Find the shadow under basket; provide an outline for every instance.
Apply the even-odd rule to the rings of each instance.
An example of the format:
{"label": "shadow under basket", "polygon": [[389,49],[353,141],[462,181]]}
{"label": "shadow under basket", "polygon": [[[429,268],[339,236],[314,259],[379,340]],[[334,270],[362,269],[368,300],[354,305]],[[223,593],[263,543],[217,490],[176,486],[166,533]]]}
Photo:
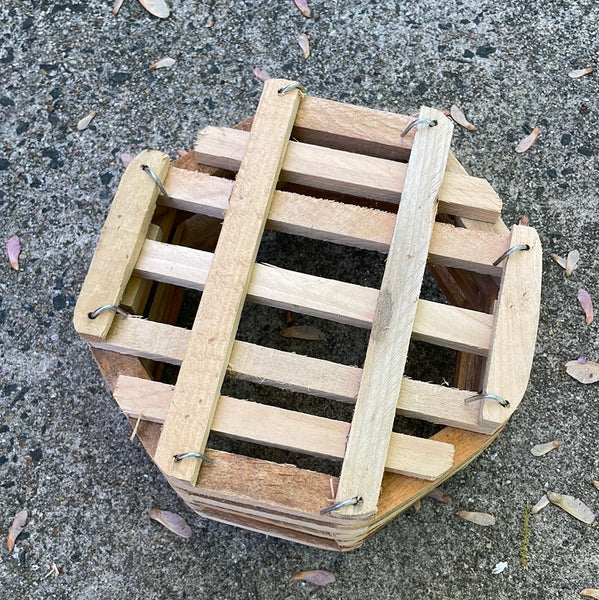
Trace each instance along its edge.
{"label": "shadow under basket", "polygon": [[[195,150],[174,162],[158,151],[142,151],[128,166],[120,182],[75,309],[75,329],[86,340],[121,409],[128,416],[146,450],[188,507],[208,518],[320,548],[346,551],[354,548],[476,457],[498,434],[525,394],[533,358],[540,301],[541,247],[535,229],[523,226],[506,227],[500,218],[501,202],[486,180],[469,176],[449,151],[453,125],[445,115],[424,106],[414,127],[402,136],[414,118],[310,97],[284,80],[268,80],[254,118],[231,129],[208,127],[200,132]],[[287,252],[308,237],[316,247],[296,270],[257,261],[257,256],[277,262],[277,234],[284,238]],[[337,278],[314,274],[327,261],[341,270]],[[288,338],[279,335],[287,319],[301,324]],[[245,306],[258,306],[245,336]],[[434,280],[438,286],[432,300],[423,298],[425,288]],[[324,331],[328,341],[306,339]],[[369,288],[367,274],[380,284]],[[424,360],[414,355],[425,345]],[[436,363],[434,346],[444,358]],[[338,252],[325,261],[325,251]]]}

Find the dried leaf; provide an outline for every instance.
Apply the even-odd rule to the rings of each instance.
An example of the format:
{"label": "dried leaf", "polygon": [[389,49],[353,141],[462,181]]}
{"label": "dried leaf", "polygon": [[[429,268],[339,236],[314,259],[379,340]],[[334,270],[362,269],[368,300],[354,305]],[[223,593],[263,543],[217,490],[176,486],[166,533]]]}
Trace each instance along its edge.
{"label": "dried leaf", "polygon": [[427,494],[427,495],[432,498],[440,502],[448,504],[452,503],[451,497],[447,494],[440,488],[436,488]]}
{"label": "dried leaf", "polygon": [[584,588],[584,589],[580,591],[580,595],[585,597],[598,598],[599,598],[599,589],[588,588]]}
{"label": "dried leaf", "polygon": [[539,128],[535,126],[531,133],[520,141],[514,150],[518,153],[522,153],[528,150],[533,144],[537,138],[540,132]]}
{"label": "dried leaf", "polygon": [[335,582],[335,576],[331,572],[324,570],[311,570],[309,571],[303,571],[295,573],[291,578],[293,580],[297,580],[306,581],[314,584],[320,586],[324,586],[329,584]]}
{"label": "dried leaf", "polygon": [[256,78],[263,82],[268,81],[266,80],[272,79],[270,75],[267,71],[262,69],[258,67],[253,68],[253,73]]}
{"label": "dried leaf", "polygon": [[577,294],[577,298],[581,308],[585,316],[586,325],[590,325],[593,321],[594,317],[593,310],[593,304],[590,295],[587,291],[583,289],[579,289]]}
{"label": "dried leaf", "polygon": [[548,499],[546,494],[544,494],[538,502],[533,506],[531,510],[531,514],[536,514],[550,504],[549,499]]}
{"label": "dried leaf", "polygon": [[559,447],[563,444],[563,441],[557,440],[535,445],[530,450],[533,455],[538,457],[542,456]]}
{"label": "dried leaf", "polygon": [[125,0],[115,0],[113,7],[113,14],[116,15],[117,15],[121,8],[124,1]]}
{"label": "dried leaf", "polygon": [[586,384],[596,383],[599,379],[599,363],[589,361],[581,362],[577,360],[575,361],[568,361],[566,364],[566,373],[581,383]]}
{"label": "dried leaf", "polygon": [[417,499],[412,506],[412,507],[415,513],[420,511],[422,507],[422,503],[421,499]]}
{"label": "dried leaf", "polygon": [[7,245],[7,251],[9,259],[11,266],[14,270],[19,270],[19,263],[18,261],[21,250],[20,240],[18,236],[14,235],[8,240]]}
{"label": "dried leaf", "polygon": [[572,273],[577,267],[580,257],[579,250],[573,250],[569,252],[566,260],[565,275],[568,277],[570,277]]}
{"label": "dried leaf", "polygon": [[566,259],[554,253],[551,253],[550,256],[558,265],[564,269],[566,269],[567,262]]}
{"label": "dried leaf", "polygon": [[154,70],[162,68],[168,68],[172,67],[175,63],[177,61],[173,58],[170,57],[166,57],[162,59],[153,64],[149,67],[152,70]]}
{"label": "dried leaf", "polygon": [[25,526],[28,516],[28,511],[25,509],[17,513],[13,520],[8,533],[7,544],[8,551],[11,552],[13,551],[15,544],[17,538],[23,530]]}
{"label": "dried leaf", "polygon": [[593,72],[594,71],[594,67],[586,67],[588,68],[583,68],[570,71],[568,74],[569,77],[574,79],[582,77]]}
{"label": "dried leaf", "polygon": [[308,38],[306,34],[303,33],[298,36],[298,43],[303,52],[303,55],[306,60],[310,55],[310,46]]}
{"label": "dried leaf", "polygon": [[306,0],[294,0],[294,2],[297,7],[305,17],[310,18],[311,16],[311,10],[308,5]]}
{"label": "dried leaf", "polygon": [[493,574],[499,574],[503,572],[507,567],[508,566],[508,562],[500,562],[495,565],[495,566],[491,572]]}
{"label": "dried leaf", "polygon": [[597,490],[599,490],[599,481],[595,480],[594,481],[593,479],[592,484]]}
{"label": "dried leaf", "polygon": [[284,328],[280,333],[283,337],[315,341],[323,341],[327,339],[320,330],[312,326],[298,325]]}
{"label": "dried leaf", "polygon": [[182,517],[177,514],[167,511],[163,511],[156,508],[151,508],[148,512],[149,516],[160,523],[165,527],[174,533],[184,538],[187,538],[191,537],[191,528]]}
{"label": "dried leaf", "polygon": [[452,105],[450,110],[450,114],[453,120],[458,124],[470,131],[476,131],[477,127],[467,120],[464,114],[456,105]]}
{"label": "dried leaf", "polygon": [[495,525],[496,521],[495,517],[487,513],[465,511],[463,510],[456,513],[459,517],[467,521],[483,526],[490,526]]}
{"label": "dried leaf", "polygon": [[120,157],[122,163],[125,168],[127,168],[129,164],[130,164],[134,157],[130,154],[126,153],[122,153]]}
{"label": "dried leaf", "polygon": [[168,6],[165,0],[139,0],[142,6],[151,14],[159,18],[166,18],[170,15],[170,11]]}
{"label": "dried leaf", "polygon": [[580,500],[574,497],[567,495],[563,495],[555,492],[547,491],[547,497],[551,503],[561,508],[577,519],[587,524],[591,524],[595,520],[595,516],[591,509]]}
{"label": "dried leaf", "polygon": [[522,215],[519,220],[519,222],[518,224],[522,226],[528,226],[529,224],[529,219],[526,215]]}
{"label": "dried leaf", "polygon": [[77,124],[77,128],[80,132],[86,129],[97,114],[96,110],[91,112],[80,120]]}

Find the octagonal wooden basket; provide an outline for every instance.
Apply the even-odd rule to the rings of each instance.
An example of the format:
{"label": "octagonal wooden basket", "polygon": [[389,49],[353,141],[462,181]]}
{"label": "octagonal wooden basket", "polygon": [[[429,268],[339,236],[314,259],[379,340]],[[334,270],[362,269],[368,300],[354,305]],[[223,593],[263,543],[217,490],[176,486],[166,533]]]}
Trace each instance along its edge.
{"label": "octagonal wooden basket", "polygon": [[[500,218],[501,201],[486,180],[469,176],[449,151],[453,125],[442,113],[424,107],[412,129],[401,137],[414,118],[310,97],[286,80],[269,80],[252,122],[233,129],[208,127],[201,132],[194,152],[173,163],[159,151],[144,151],[130,163],[120,182],[74,312],[75,328],[88,343],[121,409],[130,418],[139,438],[172,487],[194,511],[212,519],[325,549],[350,550],[476,457],[495,438],[525,394],[533,358],[540,298],[541,248],[535,229],[515,225],[510,232]],[[256,303],[370,330],[363,364],[355,367],[236,338],[244,303]],[[380,290],[255,262],[264,228],[387,254]],[[408,378],[404,372],[413,339],[457,351],[453,387]],[[252,381],[255,390],[276,388],[315,398],[311,411],[295,409],[256,397],[240,398],[222,393],[224,380]],[[428,438],[397,431],[397,423],[408,419],[443,425]],[[188,290],[202,291],[191,329],[180,325]],[[449,302],[421,299],[421,285],[427,269]],[[321,416],[320,401],[354,405],[348,420]],[[338,462],[334,474],[315,460],[309,468],[291,461],[301,454]],[[218,437],[244,441],[243,451],[224,450],[211,442]],[[282,449],[284,459],[267,459],[252,448]]]}

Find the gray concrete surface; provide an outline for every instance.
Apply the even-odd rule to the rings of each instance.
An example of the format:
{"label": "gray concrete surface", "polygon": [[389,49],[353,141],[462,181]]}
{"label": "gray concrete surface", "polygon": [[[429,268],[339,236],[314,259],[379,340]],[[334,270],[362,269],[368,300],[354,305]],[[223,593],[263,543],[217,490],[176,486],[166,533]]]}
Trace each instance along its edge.
{"label": "gray concrete surface", "polygon": [[[112,0],[6,1],[0,8],[0,205],[2,246],[13,233],[22,239],[21,271],[12,272],[5,257],[0,262],[0,533],[7,530],[14,513],[26,506],[31,516],[13,554],[0,551],[1,598],[26,599],[332,598],[575,599],[583,587],[599,587],[599,544],[596,527],[584,525],[552,506],[532,519],[528,569],[519,565],[522,511],[548,488],[575,495],[599,512],[599,496],[590,481],[599,478],[597,447],[598,387],[584,386],[561,374],[556,363],[581,356],[598,360],[597,323],[586,328],[576,303],[576,289],[584,286],[599,303],[598,143],[598,74],[571,81],[568,70],[598,63],[598,7],[592,0],[400,2],[311,0],[316,18],[305,20],[290,0],[236,1],[171,0],[172,16],[163,22],[147,15],[136,0],[126,0],[119,17],[111,15]],[[137,442],[129,442],[130,428],[114,403],[88,351],[70,326],[73,307],[122,169],[118,156],[150,147],[170,153],[192,146],[197,131],[206,124],[230,125],[253,113],[262,85],[251,75],[254,65],[269,70],[272,75],[300,79],[311,94],[387,110],[412,113],[422,104],[444,108],[456,102],[480,128],[474,134],[457,128],[452,148],[472,174],[487,178],[504,200],[504,220],[511,225],[524,213],[539,231],[544,247],[544,287],[536,358],[526,399],[500,438],[477,460],[446,484],[453,506],[425,499],[419,512],[409,511],[352,553],[340,555],[269,538],[196,517],[170,490]],[[182,541],[146,517],[151,505],[181,513],[195,529],[192,539]],[[289,580],[295,570],[326,568],[336,573],[337,582],[321,590]],[[550,251],[562,253],[579,248],[581,265],[569,280],[549,258]],[[454,516],[457,509],[488,511],[497,517],[497,525],[481,529]],[[537,123],[542,131],[537,143],[524,155],[514,154],[515,143]],[[534,443],[560,438],[565,445],[541,459],[528,452]],[[152,73],[147,66],[167,55],[178,59],[172,69]],[[302,31],[309,36],[313,54],[305,61],[295,41]],[[76,122],[93,109],[99,113],[87,131],[76,131]],[[490,574],[500,560],[509,562],[503,574]],[[61,575],[45,577],[54,561]]]}

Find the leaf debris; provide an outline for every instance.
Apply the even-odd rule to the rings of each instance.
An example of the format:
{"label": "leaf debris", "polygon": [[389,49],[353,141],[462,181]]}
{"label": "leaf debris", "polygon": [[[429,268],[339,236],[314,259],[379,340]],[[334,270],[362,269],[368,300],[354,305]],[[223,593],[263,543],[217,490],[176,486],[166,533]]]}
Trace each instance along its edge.
{"label": "leaf debris", "polygon": [[585,588],[580,591],[580,595],[584,597],[599,598],[599,589],[589,588]]}
{"label": "leaf debris", "polygon": [[565,365],[566,369],[566,373],[581,383],[586,384],[596,383],[599,379],[599,363],[588,361],[581,362],[580,360],[573,360],[567,362]]}
{"label": "leaf debris", "polygon": [[591,73],[595,70],[594,67],[585,67],[587,68],[576,69],[569,72],[568,71],[568,76],[573,79],[576,79],[582,77]]}
{"label": "leaf debris", "polygon": [[544,494],[538,502],[532,507],[530,512],[532,515],[536,514],[546,507],[550,504],[549,499],[548,499],[546,494]]}
{"label": "leaf debris", "polygon": [[7,547],[9,552],[12,552],[15,546],[16,540],[24,528],[28,517],[28,513],[27,509],[23,509],[16,514],[11,525],[9,529],[7,540]]}
{"label": "leaf debris", "polygon": [[253,70],[253,73],[256,78],[263,82],[267,81],[267,80],[271,79],[271,77],[269,73],[265,70],[264,70],[259,67],[255,67]]}
{"label": "leaf debris", "polygon": [[310,56],[310,46],[308,38],[306,34],[304,33],[303,33],[298,36],[298,43],[303,52],[303,56],[305,60],[306,59]]}
{"label": "leaf debris", "polygon": [[78,121],[77,126],[77,130],[82,131],[86,129],[90,124],[97,114],[97,112],[95,111],[91,111],[90,113]]}
{"label": "leaf debris", "polygon": [[458,124],[466,129],[470,131],[476,131],[477,127],[470,122],[465,116],[462,110],[459,109],[456,105],[452,105],[450,111],[450,115],[453,120]]}
{"label": "leaf debris", "polygon": [[494,574],[500,574],[506,569],[508,565],[508,561],[504,561],[496,564],[494,568],[492,569],[491,573]]}
{"label": "leaf debris", "polygon": [[280,335],[287,338],[291,338],[314,341],[325,341],[326,339],[322,331],[313,326],[301,325],[295,325],[297,326],[286,327],[280,331]]}
{"label": "leaf debris", "polygon": [[585,316],[585,321],[588,326],[593,322],[594,317],[593,310],[593,305],[592,300],[589,293],[582,288],[578,290],[577,297],[579,303],[583,313]]}
{"label": "leaf debris", "polygon": [[331,572],[324,570],[310,570],[308,571],[303,571],[295,573],[290,579],[294,580],[306,581],[319,586],[324,586],[336,581],[335,576]]}
{"label": "leaf debris", "polygon": [[7,251],[9,259],[11,266],[14,270],[19,270],[19,262],[18,262],[21,249],[20,239],[17,235],[13,235],[7,242]]}
{"label": "leaf debris", "polygon": [[186,522],[180,515],[168,511],[164,511],[157,508],[150,508],[147,513],[151,519],[155,520],[174,533],[184,538],[190,538],[192,533],[190,526]]}
{"label": "leaf debris", "polygon": [[567,258],[564,258],[554,253],[551,253],[550,256],[555,262],[565,270],[565,276],[570,277],[573,271],[577,268],[580,257],[579,250],[573,250],[568,253]]}
{"label": "leaf debris", "polygon": [[575,518],[587,524],[591,524],[595,521],[595,516],[591,509],[580,500],[572,496],[560,494],[552,491],[547,491],[547,496],[550,502],[555,505],[558,506]]}
{"label": "leaf debris", "polygon": [[560,440],[554,440],[552,441],[535,445],[530,450],[533,455],[538,457],[542,456],[559,447],[564,443]]}
{"label": "leaf debris", "polygon": [[115,0],[113,7],[113,14],[116,15],[117,15],[121,8],[124,1],[125,0]]}
{"label": "leaf debris", "polygon": [[532,510],[530,506],[525,506],[523,514],[523,535],[520,550],[520,557],[521,565],[523,568],[527,567],[528,561],[528,546],[530,538],[530,516]]}
{"label": "leaf debris", "polygon": [[311,16],[311,10],[308,5],[307,0],[294,0],[295,5],[306,18],[310,18]]}
{"label": "leaf debris", "polygon": [[164,68],[169,68],[173,66],[176,62],[176,59],[170,57],[166,57],[154,63],[148,67],[152,70],[154,70]]}
{"label": "leaf debris", "polygon": [[540,131],[538,127],[539,126],[535,126],[529,135],[528,135],[519,142],[514,150],[518,153],[522,153],[528,150],[534,143],[539,135]]}
{"label": "leaf debris", "polygon": [[165,0],[139,0],[142,6],[151,14],[159,18],[166,18],[170,15],[170,11],[168,6]]}
{"label": "leaf debris", "polygon": [[467,521],[483,526],[490,526],[495,525],[496,521],[495,517],[487,513],[466,511],[462,510],[456,513],[459,517]]}
{"label": "leaf debris", "polygon": [[433,490],[426,495],[440,502],[448,504],[452,503],[451,497],[447,494],[439,487],[438,487]]}

